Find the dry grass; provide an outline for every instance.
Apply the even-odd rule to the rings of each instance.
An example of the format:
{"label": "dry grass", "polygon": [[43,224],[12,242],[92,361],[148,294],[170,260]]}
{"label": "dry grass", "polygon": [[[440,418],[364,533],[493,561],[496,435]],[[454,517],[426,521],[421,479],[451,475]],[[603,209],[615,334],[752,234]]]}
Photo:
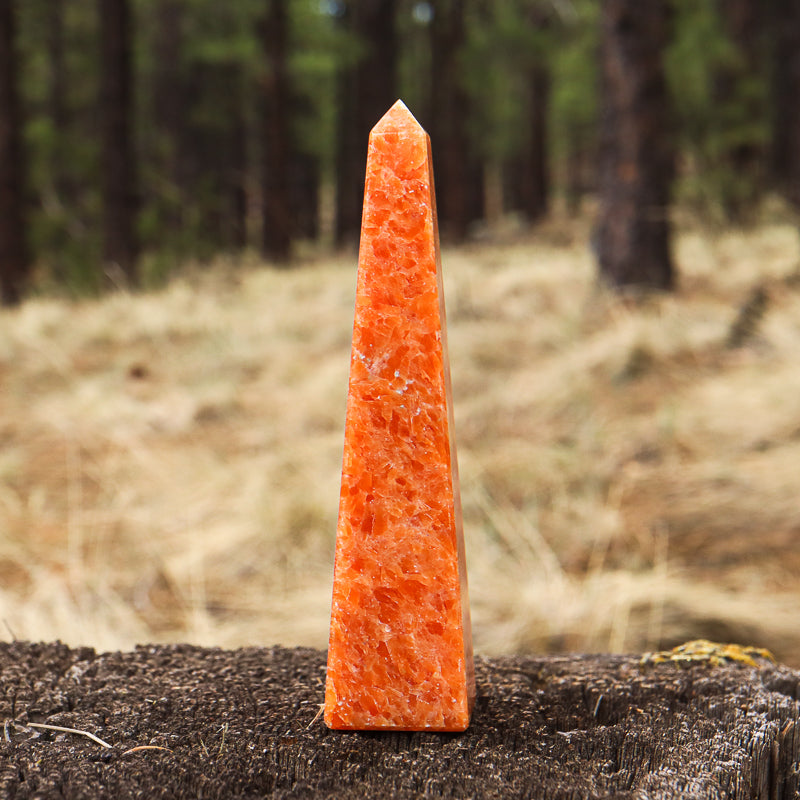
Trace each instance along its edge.
{"label": "dry grass", "polygon": [[[553,225],[529,240],[444,253],[458,441],[476,646],[479,651],[642,650],[701,636],[764,645],[789,663],[800,664],[800,368],[800,286],[795,278],[800,260],[796,230],[776,225],[748,233],[682,234],[677,250],[682,286],[676,295],[635,301],[599,291],[581,230]],[[42,298],[0,317],[0,614],[7,636],[127,648],[140,641],[187,640],[204,644],[326,644],[355,271],[350,256],[285,272],[226,264],[176,281],[158,293],[75,303]],[[756,284],[766,287],[767,305],[744,347],[733,350],[724,345],[738,310]]]}

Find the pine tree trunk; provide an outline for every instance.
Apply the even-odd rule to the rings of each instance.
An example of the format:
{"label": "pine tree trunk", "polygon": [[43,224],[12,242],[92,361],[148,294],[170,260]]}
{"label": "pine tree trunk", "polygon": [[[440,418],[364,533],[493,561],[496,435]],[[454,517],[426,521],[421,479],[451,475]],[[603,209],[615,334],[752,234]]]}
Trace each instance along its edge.
{"label": "pine tree trunk", "polygon": [[103,259],[106,275],[114,285],[127,284],[135,287],[139,281],[137,262],[138,248],[136,221],[138,206],[133,135],[132,25],[128,0],[98,0],[101,46],[101,92],[100,109],[103,143]]}
{"label": "pine tree trunk", "polygon": [[[363,143],[357,131],[356,117],[357,101],[357,72],[355,67],[349,66],[342,69],[337,82],[337,132],[334,236],[338,246],[350,246],[358,241],[366,163],[366,139]],[[345,9],[341,23],[349,31],[354,28],[352,0],[344,4]]]}
{"label": "pine tree trunk", "polygon": [[765,151],[759,134],[747,135],[746,131],[753,128],[754,121],[764,119],[767,113],[763,100],[752,88],[764,74],[763,44],[762,37],[766,28],[765,0],[717,0],[717,7],[725,32],[736,49],[736,57],[720,68],[715,76],[713,91],[715,108],[726,120],[729,130],[725,132],[730,142],[723,147],[720,166],[726,171],[727,179],[721,188],[721,199],[724,212],[728,219],[738,222],[751,218],[763,186]]}
{"label": "pine tree trunk", "polygon": [[437,207],[442,238],[455,242],[463,241],[466,237],[471,220],[467,183],[470,173],[467,167],[471,160],[468,143],[467,126],[469,99],[461,84],[459,73],[458,57],[465,41],[464,0],[451,0],[437,4],[431,26],[431,62],[432,122],[430,131],[436,184]]}
{"label": "pine tree trunk", "polygon": [[67,278],[67,271],[63,255],[67,248],[67,228],[71,208],[75,201],[75,193],[66,171],[69,148],[68,129],[69,124],[66,101],[68,79],[66,66],[64,32],[64,10],[65,0],[49,0],[47,17],[48,85],[47,111],[54,134],[49,163],[50,184],[42,188],[44,192],[50,195],[43,203],[57,219],[58,225],[51,240],[48,257],[52,264],[54,276],[63,283]]}
{"label": "pine tree trunk", "polygon": [[[298,145],[293,145],[291,159],[290,192],[291,211],[296,233],[301,238],[312,241],[316,240],[320,235],[319,216],[320,192],[320,175],[319,160],[315,155],[302,151]],[[295,93],[292,99],[293,118],[297,119],[310,112],[308,101]]]}
{"label": "pine tree trunk", "polygon": [[800,210],[800,0],[774,0],[773,25],[775,44],[772,78],[773,129],[771,147],[771,169],[773,182],[796,209]]}
{"label": "pine tree trunk", "polygon": [[235,250],[243,250],[248,245],[247,228],[247,198],[246,183],[247,161],[247,128],[245,116],[242,67],[237,63],[234,68],[236,87],[231,96],[232,104],[227,146],[228,158],[226,173],[227,194],[229,199],[229,208],[227,236],[230,246]]}
{"label": "pine tree trunk", "polygon": [[[532,223],[546,215],[548,207],[550,188],[548,134],[547,126],[549,111],[551,79],[548,62],[543,52],[538,48],[531,52],[528,65],[525,70],[526,95],[522,112],[522,122],[523,138],[521,147],[507,165],[506,180],[511,207],[519,211],[527,222]],[[550,13],[539,5],[531,5],[527,10],[526,21],[532,30],[542,33],[551,26]]]}
{"label": "pine tree trunk", "polygon": [[306,240],[313,241],[319,237],[319,222],[318,218],[319,200],[319,171],[317,159],[310,155],[302,153],[296,153],[292,159],[291,192],[292,216],[295,221],[297,234]]}
{"label": "pine tree trunk", "polygon": [[187,141],[187,96],[181,68],[184,45],[184,0],[161,0],[158,12],[158,29],[155,42],[156,65],[153,74],[154,83],[152,88],[155,147],[161,182],[167,186],[166,191],[159,193],[160,206],[163,210],[163,225],[167,236],[174,236],[180,229],[183,223],[183,211],[188,198],[186,153]]}
{"label": "pine tree trunk", "polygon": [[505,213],[505,203],[502,165],[496,161],[488,160],[484,163],[483,172],[483,218],[489,231],[499,229]]}
{"label": "pine tree trunk", "polygon": [[264,83],[264,97],[263,140],[265,144],[262,181],[263,201],[262,234],[262,250],[265,257],[283,265],[289,261],[293,231],[291,218],[289,162],[290,148],[290,99],[291,95],[288,68],[288,0],[268,0],[262,40],[267,64],[267,72]]}
{"label": "pine tree trunk", "polygon": [[396,71],[397,59],[396,0],[351,0],[346,5],[345,25],[358,37],[366,50],[365,55],[354,68],[346,70],[341,79],[341,102],[339,108],[339,139],[337,161],[337,209],[336,238],[339,245],[356,242],[359,236],[365,174],[368,137],[372,128],[397,99],[397,86]]}
{"label": "pine tree trunk", "polygon": [[24,179],[22,133],[22,116],[18,91],[18,65],[16,49],[16,29],[15,4],[10,0],[0,0],[0,299],[4,305],[12,305],[21,302],[28,277],[30,264],[26,235],[23,183]]}
{"label": "pine tree trunk", "polygon": [[217,246],[227,250],[242,250],[246,245],[246,198],[244,182],[246,167],[246,128],[244,114],[244,78],[241,65],[237,60],[208,65],[214,76],[213,81],[218,97],[218,121],[211,133],[212,150],[209,168],[215,174],[212,180],[216,185],[214,202],[217,218]]}
{"label": "pine tree trunk", "polygon": [[579,213],[582,201],[587,192],[587,184],[585,176],[586,170],[586,157],[585,146],[580,137],[573,131],[567,133],[565,162],[564,167],[564,187],[566,204],[568,212],[574,215]]}
{"label": "pine tree trunk", "polygon": [[548,164],[547,120],[550,89],[550,76],[545,63],[538,63],[529,70],[528,81],[527,132],[522,152],[512,162],[509,177],[515,207],[519,209],[528,222],[535,222],[540,219],[547,213],[550,187]]}
{"label": "pine tree trunk", "polygon": [[603,0],[601,7],[602,111],[599,177],[599,215],[595,242],[601,275],[611,286],[665,289],[673,288],[674,278],[669,246],[670,230],[668,215],[670,185],[673,174],[673,154],[669,120],[668,99],[662,60],[662,55],[667,35],[667,0],[643,3],[638,0]]}
{"label": "pine tree trunk", "polygon": [[47,34],[49,70],[48,112],[55,136],[55,142],[52,152],[52,160],[50,164],[53,186],[60,202],[66,202],[69,191],[64,170],[64,161],[67,155],[64,138],[68,122],[66,99],[68,82],[64,36],[64,0],[51,0],[48,4],[48,27]]}
{"label": "pine tree trunk", "polygon": [[550,75],[544,63],[538,63],[530,70],[528,100],[528,140],[520,170],[521,207],[526,219],[530,222],[536,222],[546,214],[550,192],[550,176],[548,170],[547,117],[550,100]]}

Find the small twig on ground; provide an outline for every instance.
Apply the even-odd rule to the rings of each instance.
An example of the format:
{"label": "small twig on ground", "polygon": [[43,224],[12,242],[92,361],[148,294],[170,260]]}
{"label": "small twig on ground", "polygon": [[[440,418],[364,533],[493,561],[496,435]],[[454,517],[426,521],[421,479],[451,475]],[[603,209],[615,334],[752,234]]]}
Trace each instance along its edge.
{"label": "small twig on ground", "polygon": [[95,735],[89,732],[73,728],[32,722],[26,723],[11,722],[16,727],[42,729],[68,733],[84,736],[105,748],[111,749],[112,745],[106,742]]}
{"label": "small twig on ground", "polygon": [[228,730],[228,723],[225,723],[221,726],[222,738],[218,753],[218,758],[222,754],[224,747],[226,734]]}
{"label": "small twig on ground", "polygon": [[594,707],[593,713],[593,717],[596,718],[602,701],[605,695],[601,694],[600,694]]}
{"label": "small twig on ground", "polygon": [[172,752],[170,748],[165,747],[161,746],[149,745],[139,745],[141,746],[136,746],[125,751],[120,755],[124,756],[136,752],[147,750],[159,750],[168,752]]}
{"label": "small twig on ground", "polygon": [[[11,743],[12,740],[9,732],[11,726],[26,729],[42,729],[74,734],[84,736],[105,748],[111,749],[112,745],[90,732],[72,728],[41,723],[22,723],[9,720],[5,720],[4,725],[4,737],[7,742]],[[160,750],[168,752],[172,752],[170,748],[154,745],[139,745],[124,751],[121,755],[127,755],[135,752],[147,750]],[[223,745],[224,743],[224,731],[223,729]]]}
{"label": "small twig on ground", "polygon": [[324,703],[319,704],[319,708],[315,716],[309,724],[307,725],[306,730],[308,730],[320,717],[323,713],[324,709]]}

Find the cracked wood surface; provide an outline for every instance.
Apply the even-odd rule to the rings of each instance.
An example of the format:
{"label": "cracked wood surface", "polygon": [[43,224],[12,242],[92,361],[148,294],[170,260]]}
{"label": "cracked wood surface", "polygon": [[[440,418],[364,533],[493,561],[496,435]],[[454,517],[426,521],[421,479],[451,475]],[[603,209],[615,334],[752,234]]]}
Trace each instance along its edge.
{"label": "cracked wood surface", "polygon": [[[318,714],[324,693],[325,653],[313,649],[255,648],[227,651],[186,646],[143,646],[132,652],[97,654],[92,649],[18,642],[0,645],[0,742],[0,796],[17,800],[37,798],[305,798],[419,797],[530,798],[792,798],[800,796],[799,672],[773,664],[757,669],[742,664],[676,663],[642,665],[636,656],[510,657],[477,660],[478,699],[472,723],[464,734],[335,732],[327,730]],[[70,728],[98,736],[112,747],[103,748],[82,734],[27,727],[29,723]]]}

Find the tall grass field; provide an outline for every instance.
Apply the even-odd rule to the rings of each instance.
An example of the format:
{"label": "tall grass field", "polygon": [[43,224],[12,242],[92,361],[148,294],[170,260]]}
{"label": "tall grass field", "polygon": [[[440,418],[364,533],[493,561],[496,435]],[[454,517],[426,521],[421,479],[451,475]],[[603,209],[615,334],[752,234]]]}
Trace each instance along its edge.
{"label": "tall grass field", "polygon": [[[528,237],[443,251],[456,428],[475,645],[480,653],[592,651],[638,652],[699,637],[770,647],[780,660],[800,667],[800,247],[796,228],[776,223],[742,233],[684,229],[675,244],[680,289],[673,294],[636,298],[599,288],[584,226],[552,223]],[[160,291],[90,300],[34,299],[0,315],[0,638],[60,640],[108,649],[176,640],[227,647],[256,643],[326,647],[356,272],[355,253],[278,270],[253,262],[188,269]]]}

